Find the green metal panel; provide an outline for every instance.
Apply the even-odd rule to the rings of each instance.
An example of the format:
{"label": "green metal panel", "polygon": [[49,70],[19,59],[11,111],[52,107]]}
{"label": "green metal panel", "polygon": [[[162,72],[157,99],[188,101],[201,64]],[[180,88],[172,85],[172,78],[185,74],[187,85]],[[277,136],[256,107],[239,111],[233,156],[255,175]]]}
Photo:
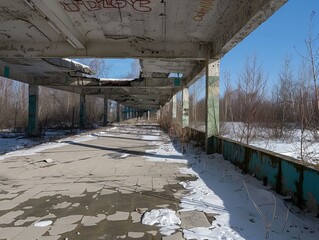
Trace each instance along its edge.
{"label": "green metal panel", "polygon": [[10,76],[10,68],[7,66],[5,66],[4,69],[4,77],[9,78]]}
{"label": "green metal panel", "polygon": [[35,133],[37,129],[36,127],[37,109],[37,96],[35,95],[29,95],[29,102],[28,123],[28,132],[32,134],[33,133]]}
{"label": "green metal panel", "polygon": [[175,85],[173,86],[181,86],[181,78],[174,78],[173,84]]}
{"label": "green metal panel", "polygon": [[272,153],[272,152],[242,144],[238,142],[220,137],[214,136],[212,145],[210,146],[213,152],[223,153],[224,158],[241,167],[243,171],[252,174],[257,178],[264,181],[268,185],[272,186],[279,193],[293,197],[293,202],[298,205],[298,207],[303,208],[308,200],[319,203],[319,188],[317,187],[319,180],[319,170],[309,167],[302,162],[298,162],[282,155]]}
{"label": "green metal panel", "polygon": [[318,206],[319,202],[319,189],[318,185],[319,181],[319,172],[316,170],[307,168],[307,169],[304,170],[303,179],[303,187],[302,185],[303,193],[303,199],[308,200],[312,200],[313,198],[316,202]]}

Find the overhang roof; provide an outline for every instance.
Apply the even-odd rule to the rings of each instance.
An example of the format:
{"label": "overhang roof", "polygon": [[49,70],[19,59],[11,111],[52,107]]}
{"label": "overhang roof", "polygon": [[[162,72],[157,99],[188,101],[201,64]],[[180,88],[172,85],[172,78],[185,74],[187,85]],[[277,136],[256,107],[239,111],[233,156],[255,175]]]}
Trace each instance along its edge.
{"label": "overhang roof", "polygon": [[[152,94],[161,79],[168,84],[169,91],[161,90],[165,99],[149,107],[157,108],[170,98],[164,100],[176,91],[168,77],[170,73],[181,73],[186,83],[201,70],[206,59],[220,58],[283,5],[287,0],[157,0],[8,0],[0,0],[0,34],[2,38],[0,50],[1,65],[9,67],[15,65],[17,80],[38,77],[59,78],[75,66],[62,66],[68,61],[56,59],[61,58],[83,57],[122,58],[141,58],[142,73],[140,77],[153,86],[149,92],[141,92],[141,94]],[[60,62],[56,75],[51,70],[56,62]],[[123,88],[121,92],[125,92],[134,99],[139,99]],[[44,76],[39,74],[39,69],[45,69],[45,64],[47,68]],[[54,64],[46,59],[54,57]],[[33,66],[26,67],[31,61]],[[68,90],[68,85],[63,89]],[[3,68],[0,72],[4,74]]]}

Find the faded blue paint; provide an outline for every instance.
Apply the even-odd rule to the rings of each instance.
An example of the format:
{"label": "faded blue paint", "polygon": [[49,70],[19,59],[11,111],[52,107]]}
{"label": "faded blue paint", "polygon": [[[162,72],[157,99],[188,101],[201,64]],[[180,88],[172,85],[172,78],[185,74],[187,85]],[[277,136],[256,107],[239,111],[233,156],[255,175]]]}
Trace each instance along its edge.
{"label": "faded blue paint", "polygon": [[10,76],[10,68],[7,66],[5,66],[4,69],[4,76],[5,78],[9,78]]}
{"label": "faded blue paint", "polygon": [[37,101],[37,96],[35,95],[29,95],[29,99],[28,114],[28,131],[29,135],[33,135],[37,130],[37,125],[36,127],[37,121]]}
{"label": "faded blue paint", "polygon": [[174,83],[173,81],[174,86],[181,86],[181,78],[174,78]]}
{"label": "faded blue paint", "polygon": [[262,177],[267,177],[268,184],[271,186],[276,186],[277,182],[277,177],[279,169],[279,161],[276,157],[275,159],[272,157],[268,155],[263,154],[262,157],[262,165],[261,169],[264,169],[264,173]]}
{"label": "faded blue paint", "polygon": [[[215,153],[223,153],[224,158],[232,162],[242,168],[244,172],[254,174],[256,178],[267,181],[268,185],[273,187],[278,192],[284,195],[288,194],[293,197],[293,201],[300,207],[303,208],[309,198],[314,198],[318,204],[319,202],[319,189],[317,186],[319,182],[319,171],[313,167],[294,160],[288,157],[244,144],[220,137],[214,136],[213,144],[210,146]],[[192,129],[193,135],[196,135],[196,130]]]}
{"label": "faded blue paint", "polygon": [[281,158],[282,162],[282,186],[283,188],[282,189],[283,193],[287,193],[290,194],[295,193],[297,192],[297,188],[296,183],[298,183],[300,178],[300,173],[296,167],[296,164],[291,162],[286,161],[282,159]]}
{"label": "faded blue paint", "polygon": [[254,175],[259,179],[262,179],[265,175],[262,168],[262,160],[261,156],[257,152],[253,150],[251,154],[248,166],[249,172]]}
{"label": "faded blue paint", "polygon": [[245,148],[242,146],[238,144],[236,144],[232,142],[226,141],[224,139],[222,146],[223,144],[223,151],[219,153],[223,153],[224,157],[237,165],[242,165],[244,161],[245,157]]}
{"label": "faded blue paint", "polygon": [[[319,173],[317,170],[311,169],[305,169],[304,172],[303,183],[302,188],[303,186],[303,198],[305,199],[309,199],[309,197],[313,197],[315,198],[317,203],[319,204],[319,186],[318,188],[319,180]],[[315,189],[317,189],[317,191],[312,191]],[[310,195],[312,196],[309,196]]]}

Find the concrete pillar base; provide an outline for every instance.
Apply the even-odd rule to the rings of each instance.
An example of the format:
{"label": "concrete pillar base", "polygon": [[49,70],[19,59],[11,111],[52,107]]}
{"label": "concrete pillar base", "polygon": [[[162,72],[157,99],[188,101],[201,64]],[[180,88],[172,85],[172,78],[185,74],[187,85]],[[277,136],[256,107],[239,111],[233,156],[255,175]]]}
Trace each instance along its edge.
{"label": "concrete pillar base", "polygon": [[109,122],[108,118],[108,114],[109,110],[108,111],[109,107],[109,103],[107,98],[105,96],[104,101],[104,109],[103,122],[103,126],[107,126],[107,125]]}
{"label": "concrete pillar base", "polygon": [[38,118],[38,114],[39,108],[38,110],[39,94],[39,86],[35,85],[29,85],[29,98],[28,117],[28,130],[27,135],[30,137],[37,137],[41,136],[41,132],[39,126]]}
{"label": "concrete pillar base", "polygon": [[86,99],[85,94],[82,94],[81,92],[80,99],[80,121],[79,126],[80,124],[80,129],[84,129],[85,128],[86,120]]}

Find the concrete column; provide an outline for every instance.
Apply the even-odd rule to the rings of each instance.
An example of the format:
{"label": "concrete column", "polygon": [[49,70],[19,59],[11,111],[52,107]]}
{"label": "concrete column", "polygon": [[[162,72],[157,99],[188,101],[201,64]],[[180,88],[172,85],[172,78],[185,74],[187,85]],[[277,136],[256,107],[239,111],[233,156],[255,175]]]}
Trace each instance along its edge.
{"label": "concrete column", "polygon": [[84,129],[85,128],[86,118],[86,97],[84,93],[81,93],[80,96],[80,129]]}
{"label": "concrete column", "polygon": [[116,120],[117,118],[116,122],[120,122],[120,105],[118,101],[117,103],[117,111],[116,118],[117,116]]}
{"label": "concrete column", "polygon": [[213,136],[218,134],[219,128],[219,73],[220,63],[219,59],[217,60],[208,60],[206,66],[206,108],[207,106],[206,115],[206,138],[205,147],[207,153],[212,153],[213,140]]}
{"label": "concrete column", "polygon": [[31,137],[36,137],[41,135],[41,133],[39,129],[38,117],[39,107],[38,109],[39,95],[39,86],[35,85],[29,85],[29,97],[28,116],[28,136]]}
{"label": "concrete column", "polygon": [[177,108],[176,93],[172,98],[172,121],[174,122],[176,120],[177,114]]}
{"label": "concrete column", "polygon": [[125,113],[125,108],[123,105],[121,108],[121,120],[125,120],[125,116],[126,118]]}
{"label": "concrete column", "polygon": [[150,120],[150,111],[147,111],[147,120]]}
{"label": "concrete column", "polygon": [[125,106],[124,109],[124,119],[127,120],[128,118],[128,107]]}
{"label": "concrete column", "polygon": [[103,126],[107,126],[109,120],[108,119],[109,106],[109,102],[106,96],[104,98],[104,109],[103,122]]}
{"label": "concrete column", "polygon": [[188,127],[189,125],[189,91],[187,87],[185,87],[182,92],[182,100],[183,98],[182,105],[182,128]]}

